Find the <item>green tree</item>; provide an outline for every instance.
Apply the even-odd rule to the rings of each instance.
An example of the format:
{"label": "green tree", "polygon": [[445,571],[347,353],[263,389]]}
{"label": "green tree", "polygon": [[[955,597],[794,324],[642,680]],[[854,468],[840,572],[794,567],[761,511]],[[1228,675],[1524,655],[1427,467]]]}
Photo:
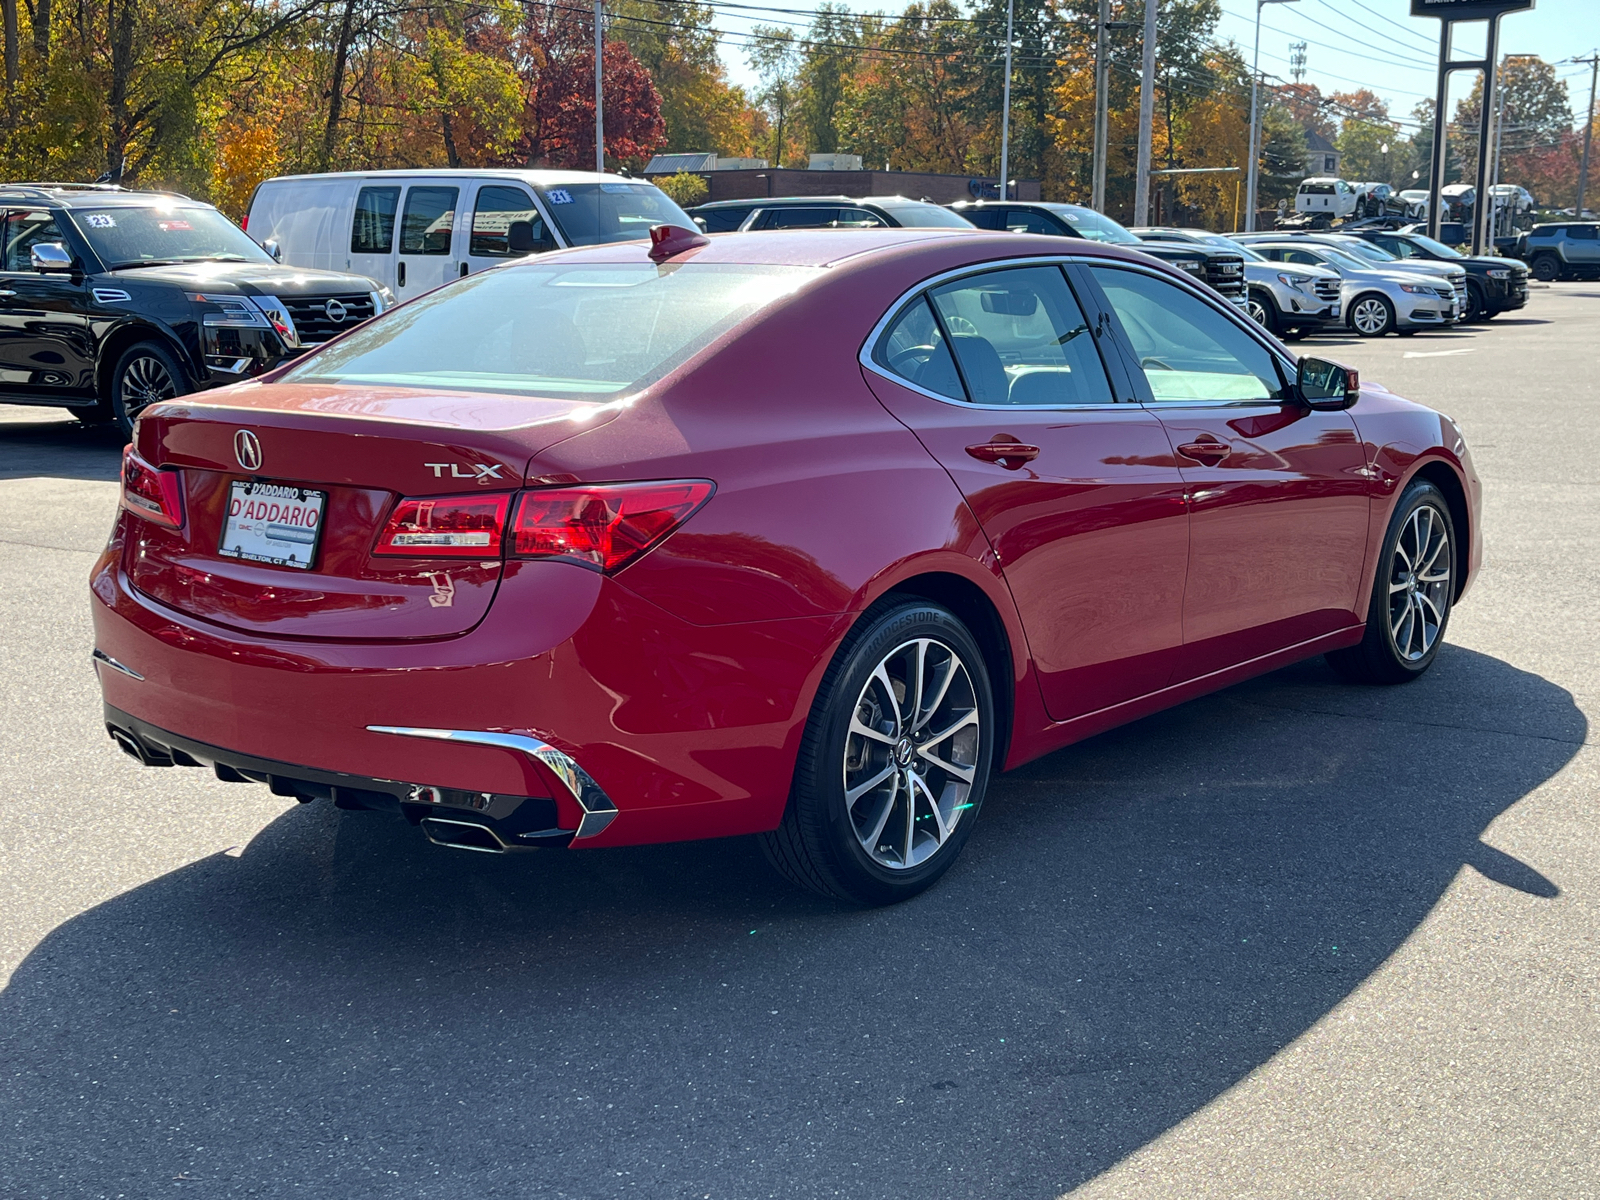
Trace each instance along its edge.
{"label": "green tree", "polygon": [[803,61],[798,74],[800,94],[799,116],[808,150],[820,153],[833,153],[840,149],[839,121],[844,100],[857,67],[860,53],[855,47],[862,31],[856,19],[843,5],[824,2],[817,11],[803,47]]}
{"label": "green tree", "polygon": [[747,52],[747,59],[760,80],[762,87],[757,99],[766,108],[772,123],[769,157],[774,167],[781,167],[793,135],[792,122],[799,90],[799,74],[802,58],[794,32],[786,28],[758,25],[752,31],[753,42]]}

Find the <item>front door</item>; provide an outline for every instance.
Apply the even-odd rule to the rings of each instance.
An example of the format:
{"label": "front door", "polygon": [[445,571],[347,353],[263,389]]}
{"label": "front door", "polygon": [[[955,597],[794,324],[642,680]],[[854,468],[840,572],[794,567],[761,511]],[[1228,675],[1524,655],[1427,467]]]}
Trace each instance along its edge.
{"label": "front door", "polygon": [[458,255],[454,242],[454,228],[459,195],[459,187],[426,183],[409,185],[406,189],[400,223],[396,271],[397,277],[396,295],[402,302],[432,290],[459,276]]}
{"label": "front door", "polygon": [[1182,480],[1159,419],[1136,403],[1119,363],[1109,374],[1096,345],[1103,334],[1092,329],[1060,266],[1040,265],[984,271],[934,288],[904,308],[874,348],[870,385],[893,414],[910,427],[954,478],[995,551],[1020,613],[1049,714],[1057,721],[1081,716],[1166,686],[1182,646],[1181,614],[1189,538]]}
{"label": "front door", "polygon": [[1135,384],[1166,427],[1189,489],[1191,521],[1181,678],[1196,677],[1357,624],[1370,520],[1365,454],[1349,413],[1311,411],[1292,397],[1283,362],[1243,324],[1178,284],[1135,268],[1099,265],[1090,268],[1121,328],[1139,372]]}
{"label": "front door", "polygon": [[512,249],[510,235],[513,224],[526,223],[528,239],[540,248],[537,252],[556,249],[556,245],[542,216],[527,189],[514,183],[496,183],[478,184],[472,203],[472,213],[463,273],[475,273],[511,259],[523,257],[529,251]]}
{"label": "front door", "polygon": [[94,397],[94,360],[87,320],[87,283],[82,272],[40,274],[31,267],[31,249],[41,243],[61,243],[71,248],[51,213],[45,210],[13,209],[0,213],[0,343],[0,397],[45,400],[59,397],[62,403],[78,403]]}

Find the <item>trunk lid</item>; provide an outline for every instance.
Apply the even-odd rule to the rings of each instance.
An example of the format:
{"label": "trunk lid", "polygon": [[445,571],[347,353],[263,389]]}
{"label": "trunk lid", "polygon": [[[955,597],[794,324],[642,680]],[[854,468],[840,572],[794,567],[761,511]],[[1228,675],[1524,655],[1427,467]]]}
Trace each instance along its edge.
{"label": "trunk lid", "polygon": [[[250,384],[168,402],[140,418],[134,450],[151,466],[182,469],[185,521],[179,530],[136,519],[124,566],[136,590],[185,614],[250,634],[323,640],[401,640],[455,636],[469,630],[485,616],[501,578],[502,560],[492,551],[480,557],[374,555],[379,535],[401,499],[456,496],[491,497],[518,489],[532,454],[615,414],[615,408],[582,402],[490,394],[328,386]],[[308,569],[224,554],[223,540],[230,506],[256,502],[264,520],[280,520],[271,503],[298,504],[301,489],[324,495]]]}

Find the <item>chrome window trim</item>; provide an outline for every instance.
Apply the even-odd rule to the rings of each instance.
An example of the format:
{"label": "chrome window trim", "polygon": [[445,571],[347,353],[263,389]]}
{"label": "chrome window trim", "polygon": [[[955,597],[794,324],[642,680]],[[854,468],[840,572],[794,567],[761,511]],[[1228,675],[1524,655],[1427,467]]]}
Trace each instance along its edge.
{"label": "chrome window trim", "polygon": [[964,410],[1016,413],[1047,412],[1127,411],[1139,406],[1138,402],[1118,402],[1086,405],[989,405],[954,399],[921,387],[877,363],[872,356],[872,350],[887,330],[908,306],[930,289],[960,278],[1016,267],[1045,265],[1062,267],[1085,261],[1067,256],[1031,256],[993,260],[951,269],[929,277],[910,288],[893,302],[868,334],[857,356],[862,367],[887,380],[918,394]]}

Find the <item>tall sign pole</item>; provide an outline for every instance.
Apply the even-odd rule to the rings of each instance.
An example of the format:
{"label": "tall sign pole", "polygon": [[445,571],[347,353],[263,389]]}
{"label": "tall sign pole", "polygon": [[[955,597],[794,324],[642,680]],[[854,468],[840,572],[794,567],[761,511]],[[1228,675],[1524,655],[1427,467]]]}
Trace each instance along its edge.
{"label": "tall sign pole", "polygon": [[1107,38],[1110,15],[1110,0],[1100,0],[1096,34],[1095,71],[1095,116],[1091,208],[1100,212],[1105,212],[1106,165],[1107,149],[1108,70],[1109,64]]}
{"label": "tall sign pole", "polygon": [[[1582,220],[1589,170],[1596,101],[1596,83],[1600,78],[1600,52],[1596,52],[1587,60],[1591,68],[1591,92],[1584,132],[1583,149],[1574,212],[1578,219]],[[1582,62],[1586,60],[1574,60]]]}
{"label": "tall sign pole", "polygon": [[1134,205],[1134,225],[1141,226],[1147,225],[1153,132],[1154,76],[1156,55],[1158,0],[1145,0],[1144,42],[1140,99],[1140,122]]}
{"label": "tall sign pole", "polygon": [[605,169],[604,158],[603,83],[603,49],[602,0],[594,0],[594,64],[595,86],[595,157],[597,173],[603,174]]}
{"label": "tall sign pole", "polygon": [[[1474,70],[1482,73],[1476,189],[1471,245],[1472,254],[1481,253],[1490,233],[1494,204],[1490,189],[1491,171],[1489,142],[1498,82],[1497,62],[1500,18],[1508,13],[1533,9],[1535,0],[1411,0],[1411,16],[1433,17],[1441,20],[1440,47],[1430,171],[1427,224],[1430,237],[1438,237],[1442,220],[1442,191],[1448,151],[1448,84],[1450,74],[1458,70]],[[1452,57],[1453,26],[1464,21],[1487,21],[1485,53],[1483,59],[1457,60]]]}
{"label": "tall sign pole", "polygon": [[1007,0],[1006,42],[1004,64],[1002,139],[1000,166],[1000,200],[1009,199],[1009,120],[1011,95],[1014,15],[1014,0]]}

